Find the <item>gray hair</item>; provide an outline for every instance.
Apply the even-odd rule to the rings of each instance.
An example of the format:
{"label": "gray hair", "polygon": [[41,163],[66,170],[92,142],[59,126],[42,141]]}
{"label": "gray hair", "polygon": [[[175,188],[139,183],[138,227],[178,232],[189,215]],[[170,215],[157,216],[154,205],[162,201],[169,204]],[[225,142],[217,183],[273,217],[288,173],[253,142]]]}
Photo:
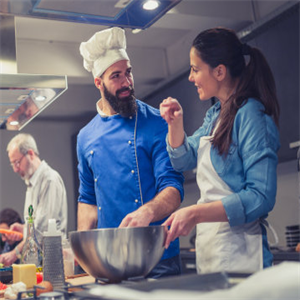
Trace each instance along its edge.
{"label": "gray hair", "polygon": [[35,154],[39,156],[39,152],[34,138],[29,134],[24,133],[20,133],[13,138],[11,140],[8,144],[7,147],[7,152],[9,152],[13,146],[16,146],[20,152],[21,153],[24,155],[30,150],[32,150],[36,153]]}

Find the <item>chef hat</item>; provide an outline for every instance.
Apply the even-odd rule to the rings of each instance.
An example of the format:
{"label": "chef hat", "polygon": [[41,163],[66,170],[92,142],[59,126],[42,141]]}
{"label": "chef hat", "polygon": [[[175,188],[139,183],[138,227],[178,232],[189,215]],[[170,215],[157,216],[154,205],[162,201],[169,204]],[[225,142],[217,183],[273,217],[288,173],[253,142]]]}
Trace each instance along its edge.
{"label": "chef hat", "polygon": [[92,72],[94,78],[102,75],[106,70],[108,68],[115,63],[121,60],[130,60],[126,52],[126,42],[125,31],[118,27],[114,27],[96,33],[86,42],[82,42],[80,46],[80,53],[83,57],[84,67],[87,71]]}

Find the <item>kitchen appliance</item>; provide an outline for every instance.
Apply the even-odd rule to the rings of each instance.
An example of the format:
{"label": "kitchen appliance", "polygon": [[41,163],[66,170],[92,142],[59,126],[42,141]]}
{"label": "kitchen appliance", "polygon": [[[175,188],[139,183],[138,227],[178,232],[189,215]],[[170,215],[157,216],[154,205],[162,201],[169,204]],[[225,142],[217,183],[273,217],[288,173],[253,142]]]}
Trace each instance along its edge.
{"label": "kitchen appliance", "polygon": [[[152,1],[144,0],[66,0],[62,1],[44,0],[1,0],[0,12],[8,13],[25,17],[32,17],[82,23],[99,24],[109,26],[118,26],[136,29],[145,29],[149,27],[182,0],[175,0]],[[150,7],[149,2],[155,6]]]}
{"label": "kitchen appliance", "polygon": [[67,90],[67,76],[50,75],[24,74],[17,73],[16,47],[15,38],[15,21],[14,16],[8,15],[1,15],[1,9],[0,12],[0,96],[0,129],[15,130],[20,130],[40,113],[63,93]]}
{"label": "kitchen appliance", "polygon": [[296,224],[297,225],[292,225],[286,226],[286,233],[285,231],[286,241],[287,247],[292,248],[296,248],[297,244],[300,243],[300,225]]}
{"label": "kitchen appliance", "polygon": [[159,261],[163,254],[164,250],[164,243],[167,232],[167,228],[163,226],[149,226],[147,227],[135,227],[117,228],[97,229],[86,231],[77,231],[69,233],[69,240],[76,259],[84,270],[91,275],[96,278],[111,282],[119,282],[125,279],[137,277],[144,277],[150,272]]}

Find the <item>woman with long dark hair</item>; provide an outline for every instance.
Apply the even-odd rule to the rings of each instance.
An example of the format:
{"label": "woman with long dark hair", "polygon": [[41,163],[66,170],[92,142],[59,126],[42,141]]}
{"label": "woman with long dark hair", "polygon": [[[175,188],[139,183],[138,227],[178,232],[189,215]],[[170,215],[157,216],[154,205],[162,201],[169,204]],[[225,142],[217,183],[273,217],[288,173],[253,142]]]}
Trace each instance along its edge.
{"label": "woman with long dark hair", "polygon": [[196,251],[198,273],[225,271],[238,271],[253,272],[272,265],[273,258],[268,245],[265,220],[275,203],[277,179],[276,172],[278,159],[279,139],[278,128],[279,108],[273,75],[265,58],[259,49],[241,43],[234,31],[224,28],[213,28],[200,33],[194,40],[190,53],[191,68],[189,78],[196,86],[200,100],[208,100],[215,96],[219,101],[208,110],[202,126],[191,136],[187,137],[184,131],[182,108],[177,100],[170,97],[164,100],[160,106],[161,115],[167,121],[169,128],[167,139],[169,156],[176,171],[185,171],[197,167],[197,181],[201,196],[197,204],[183,208],[172,214],[164,224],[170,226],[166,242],[166,248],[175,237],[188,234],[197,225]]}

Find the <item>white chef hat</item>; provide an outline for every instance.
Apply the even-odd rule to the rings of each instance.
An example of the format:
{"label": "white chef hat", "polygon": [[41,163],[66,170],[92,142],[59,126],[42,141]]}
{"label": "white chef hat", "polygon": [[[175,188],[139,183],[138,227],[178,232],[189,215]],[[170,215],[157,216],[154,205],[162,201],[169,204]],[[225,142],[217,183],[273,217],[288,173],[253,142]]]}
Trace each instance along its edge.
{"label": "white chef hat", "polygon": [[118,27],[114,27],[96,33],[86,42],[82,42],[80,46],[80,53],[83,57],[84,68],[93,74],[94,78],[102,75],[106,70],[108,68],[115,63],[121,60],[130,60],[126,52],[126,42],[125,31]]}

